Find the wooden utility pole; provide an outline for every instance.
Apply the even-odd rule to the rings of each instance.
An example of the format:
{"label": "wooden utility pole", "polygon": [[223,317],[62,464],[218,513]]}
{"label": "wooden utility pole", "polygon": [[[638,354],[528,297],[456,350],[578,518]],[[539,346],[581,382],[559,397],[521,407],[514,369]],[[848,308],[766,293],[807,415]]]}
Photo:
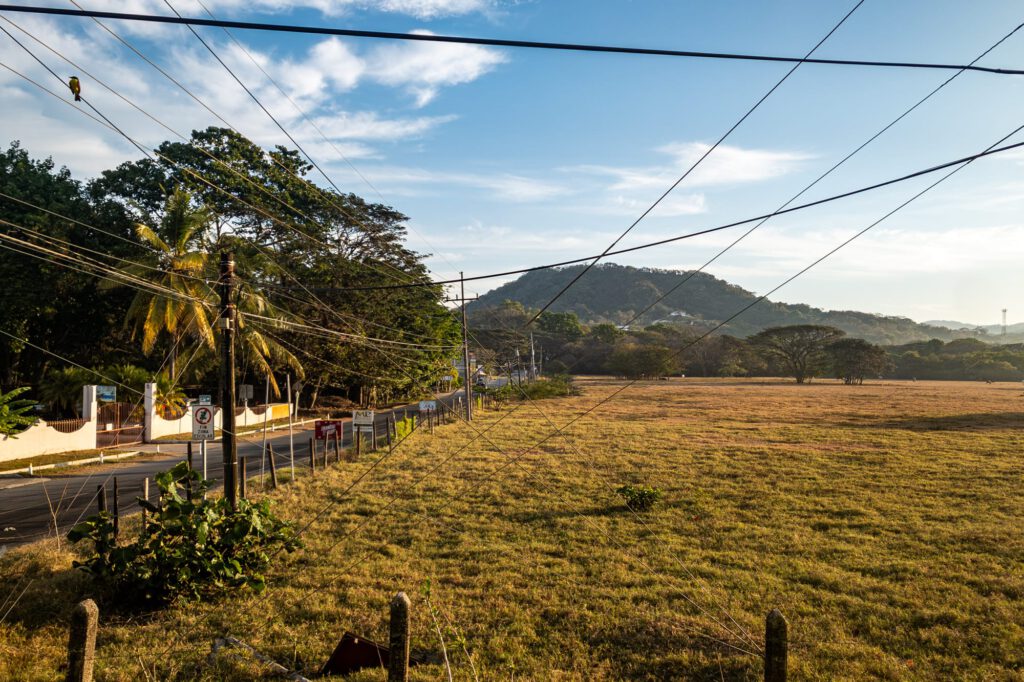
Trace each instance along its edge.
{"label": "wooden utility pole", "polygon": [[224,483],[225,494],[233,509],[237,509],[238,490],[237,475],[237,445],[235,437],[235,414],[234,409],[236,400],[234,335],[236,327],[236,310],[231,298],[235,284],[234,272],[235,264],[232,252],[221,252],[219,285],[221,301],[221,314],[217,321],[217,328],[221,330],[221,352],[220,383],[222,418],[222,440]]}
{"label": "wooden utility pole", "polygon": [[470,375],[470,363],[468,339],[468,330],[466,304],[467,300],[476,300],[475,296],[470,299],[465,298],[464,275],[460,270],[460,297],[453,299],[446,299],[450,302],[459,302],[461,305],[462,329],[463,333],[463,357],[464,363],[463,368],[464,390],[467,404],[466,415],[466,421],[472,421],[472,378]]}

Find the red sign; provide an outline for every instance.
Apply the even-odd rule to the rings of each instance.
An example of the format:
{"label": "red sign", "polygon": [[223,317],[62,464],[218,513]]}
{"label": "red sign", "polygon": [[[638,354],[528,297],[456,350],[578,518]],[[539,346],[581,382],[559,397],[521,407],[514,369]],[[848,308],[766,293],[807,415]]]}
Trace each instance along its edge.
{"label": "red sign", "polygon": [[315,423],[315,439],[320,440],[334,439],[336,436],[340,438],[342,433],[342,422],[334,420],[317,420]]}

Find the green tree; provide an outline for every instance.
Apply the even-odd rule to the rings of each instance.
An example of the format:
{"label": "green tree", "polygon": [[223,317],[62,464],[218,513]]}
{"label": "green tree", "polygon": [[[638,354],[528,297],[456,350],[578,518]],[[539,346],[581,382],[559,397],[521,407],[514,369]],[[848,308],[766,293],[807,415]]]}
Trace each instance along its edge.
{"label": "green tree", "polygon": [[843,336],[844,332],[833,327],[814,325],[796,325],[792,326],[769,328],[747,339],[769,359],[780,362],[789,375],[794,377],[798,383],[803,383],[822,373],[827,367],[826,346]]}
{"label": "green tree", "polygon": [[656,378],[671,375],[679,369],[674,351],[666,346],[656,345],[644,345],[628,343],[618,345],[608,360],[608,369],[617,375],[632,379],[645,378]]}
{"label": "green tree", "polygon": [[841,338],[829,344],[825,350],[835,374],[847,384],[862,384],[865,378],[869,376],[879,376],[890,369],[892,364],[885,350],[865,340],[856,338]]}

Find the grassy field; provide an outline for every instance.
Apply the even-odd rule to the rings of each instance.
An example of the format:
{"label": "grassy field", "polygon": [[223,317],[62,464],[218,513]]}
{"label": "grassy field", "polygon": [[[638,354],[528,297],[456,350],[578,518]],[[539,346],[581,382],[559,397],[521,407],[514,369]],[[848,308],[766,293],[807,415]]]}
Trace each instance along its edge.
{"label": "grassy field", "polygon": [[[229,632],[291,668],[315,673],[345,630],[386,643],[389,599],[400,589],[412,598],[414,650],[438,662],[444,642],[456,680],[758,680],[763,672],[758,654],[766,611],[778,606],[790,620],[792,680],[1024,680],[1024,437],[1024,399],[1019,385],[923,382],[845,386],[829,382],[800,386],[779,381],[677,380],[637,385],[533,450],[529,446],[550,432],[549,418],[561,426],[622,384],[584,378],[581,395],[484,412],[473,425],[487,434],[476,442],[473,428],[460,424],[417,433],[346,497],[339,492],[370,464],[370,455],[285,487],[273,495],[278,512],[300,525],[311,522],[303,549],[274,567],[268,592],[139,616],[108,616],[100,622],[98,680],[258,680],[266,671],[248,661],[208,657],[213,640]],[[0,601],[26,591],[0,625],[0,680],[60,680],[66,642],[65,620],[73,602],[90,593],[87,581],[69,570],[72,553],[50,541],[0,557]],[[612,489],[626,483],[655,485],[666,492],[661,504],[641,517],[627,510]],[[415,680],[447,679],[437,662],[412,668]],[[386,678],[376,669],[349,677],[360,682]]]}

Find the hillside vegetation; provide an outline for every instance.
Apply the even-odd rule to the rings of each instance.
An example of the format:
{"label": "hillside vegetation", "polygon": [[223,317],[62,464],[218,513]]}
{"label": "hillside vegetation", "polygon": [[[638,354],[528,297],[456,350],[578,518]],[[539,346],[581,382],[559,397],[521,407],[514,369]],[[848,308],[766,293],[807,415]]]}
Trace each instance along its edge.
{"label": "hillside vegetation", "polygon": [[[806,324],[834,326],[853,336],[880,344],[899,344],[932,339],[950,340],[967,336],[985,336],[973,332],[955,331],[944,327],[921,324],[907,318],[852,311],[826,311],[806,305],[774,302],[766,300],[747,311],[724,328],[724,332],[736,336],[746,336],[770,327]],[[584,323],[625,323],[679,283],[685,272],[607,264],[600,264],[584,276],[552,306],[551,311],[575,313]],[[673,323],[707,326],[727,318],[757,298],[753,293],[705,273],[698,273],[683,286],[655,305],[634,324],[641,327],[663,319]],[[516,301],[525,307],[539,309],[580,272],[584,265],[531,272],[484,295],[471,306],[471,310],[498,306],[506,300]],[[684,312],[690,317],[672,314]]]}

